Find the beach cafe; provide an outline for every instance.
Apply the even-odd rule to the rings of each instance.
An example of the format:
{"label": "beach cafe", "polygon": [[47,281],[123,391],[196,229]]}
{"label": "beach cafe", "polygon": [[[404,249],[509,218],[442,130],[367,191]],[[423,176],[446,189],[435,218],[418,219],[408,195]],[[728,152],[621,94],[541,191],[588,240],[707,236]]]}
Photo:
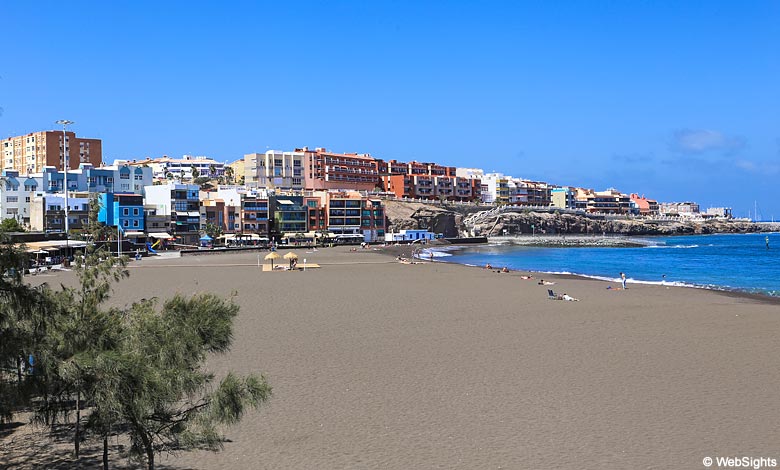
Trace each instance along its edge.
{"label": "beach cafe", "polygon": [[87,244],[87,242],[75,240],[48,240],[46,241],[29,242],[25,243],[25,250],[32,255],[31,261],[35,266],[61,264],[67,256],[71,256],[74,251],[83,251]]}
{"label": "beach cafe", "polygon": [[219,237],[217,239],[220,243],[228,247],[245,246],[265,246],[269,243],[270,239],[254,233],[237,233],[235,234],[226,234]]}

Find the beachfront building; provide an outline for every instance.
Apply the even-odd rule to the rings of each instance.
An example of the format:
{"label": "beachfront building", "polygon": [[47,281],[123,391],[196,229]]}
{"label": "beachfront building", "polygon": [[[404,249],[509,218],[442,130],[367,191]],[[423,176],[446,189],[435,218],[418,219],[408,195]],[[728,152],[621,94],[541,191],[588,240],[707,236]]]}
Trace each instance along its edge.
{"label": "beachfront building", "polygon": [[589,213],[608,214],[634,214],[638,213],[636,206],[631,200],[630,196],[622,193],[614,189],[610,189],[603,191],[595,191],[591,189],[576,188],[576,205],[578,209],[584,210]]}
{"label": "beachfront building", "polygon": [[225,164],[204,156],[183,155],[181,159],[171,158],[166,155],[160,158],[128,161],[124,160],[119,160],[114,163],[120,165],[124,164],[136,167],[147,167],[151,168],[153,178],[159,181],[166,180],[187,181],[191,181],[195,172],[199,177],[218,178],[224,175]]}
{"label": "beachfront building", "polygon": [[640,196],[633,192],[630,196],[631,201],[635,204],[637,211],[639,215],[646,216],[657,215],[659,212],[659,203],[655,200],[646,198],[644,195]]}
{"label": "beachfront building", "polygon": [[198,244],[200,225],[199,192],[199,186],[192,184],[170,183],[145,187],[146,205],[153,206],[158,216],[166,216],[170,222],[170,235],[182,244],[194,246]]}
{"label": "beachfront building", "polygon": [[287,235],[293,233],[306,233],[308,230],[307,224],[308,214],[308,208],[304,206],[303,200],[303,196],[285,195],[275,195],[269,198],[269,206],[272,216],[270,231],[272,239],[280,239],[283,234]]}
{"label": "beachfront building", "polygon": [[[45,193],[34,196],[30,202],[30,219],[29,226],[32,231],[58,232],[65,230],[65,197],[63,193]],[[90,194],[86,193],[68,193],[68,227],[71,232],[82,230],[88,223]]]}
{"label": "beachfront building", "polygon": [[509,196],[508,204],[513,205],[528,205],[528,192],[525,183],[519,179],[510,177],[507,182],[508,190],[508,198]]}
{"label": "beachfront building", "polygon": [[270,219],[269,196],[267,191],[260,189],[256,189],[233,185],[219,185],[216,194],[216,201],[222,201],[223,212],[222,216],[223,222],[222,228],[225,233],[253,233],[265,238],[270,232]]}
{"label": "beachfront building", "polygon": [[716,218],[722,218],[731,219],[733,216],[732,208],[728,207],[712,207],[705,210],[705,215]]}
{"label": "beachfront building", "polygon": [[100,206],[98,213],[98,222],[110,227],[121,228],[123,236],[139,238],[144,236],[145,224],[144,197],[140,194],[128,193],[103,193],[98,195],[98,199]]}
{"label": "beachfront building", "polygon": [[684,202],[679,202],[659,203],[659,210],[660,214],[668,216],[694,217],[698,217],[700,213],[700,208],[698,203],[688,201]]}
{"label": "beachfront building", "polygon": [[311,151],[307,146],[295,151],[302,152],[304,156],[304,188],[311,190],[346,190],[373,191],[381,187],[379,173],[376,167],[376,160],[368,154],[328,152],[325,148],[317,148]]}
{"label": "beachfront building", "polygon": [[[30,224],[30,204],[35,196],[42,196],[46,194],[61,194],[64,199],[65,181],[65,172],[52,166],[45,166],[43,171],[22,176],[15,170],[4,170],[0,178],[6,182],[0,186],[0,218],[13,217],[26,226]],[[151,170],[147,168],[143,169],[124,166],[110,166],[95,168],[91,163],[82,163],[78,169],[68,171],[68,192],[83,192],[93,194],[112,193],[116,192],[142,194],[144,186],[152,183]],[[43,210],[48,206],[42,205]]]}
{"label": "beachfront building", "polygon": [[523,180],[522,183],[524,186],[527,193],[527,203],[529,206],[542,207],[548,207],[552,204],[551,197],[551,186],[544,182]]}
{"label": "beachfront building", "polygon": [[364,241],[371,242],[383,241],[385,239],[386,221],[386,215],[384,205],[380,199],[376,198],[362,198],[361,203],[361,231],[364,237]]}
{"label": "beachfront building", "polygon": [[292,152],[287,151],[269,150],[264,153],[257,153],[245,154],[244,159],[245,183],[248,187],[255,188],[281,190],[304,190],[304,168],[305,156],[303,150],[297,149]]}
{"label": "beachfront building", "polygon": [[508,177],[501,173],[486,173],[482,178],[481,183],[483,190],[481,195],[483,203],[504,205],[510,203],[510,189],[509,182],[512,177]]}
{"label": "beachfront building", "polygon": [[385,238],[385,242],[406,242],[429,241],[435,239],[435,234],[426,230],[409,230],[405,229],[398,232],[394,232],[386,233]]}
{"label": "beachfront building", "polygon": [[380,199],[363,196],[356,192],[344,192],[340,193],[329,193],[327,197],[327,231],[335,235],[361,235],[361,241],[372,242],[379,240],[384,240],[384,236],[386,224],[386,219],[384,207]]}
{"label": "beachfront building", "polygon": [[575,191],[571,188],[567,187],[550,188],[551,206],[563,209],[575,209],[576,207]]}
{"label": "beachfront building", "polygon": [[80,138],[70,131],[65,132],[63,146],[63,131],[41,131],[20,136],[10,137],[0,141],[0,151],[2,151],[2,165],[0,169],[9,169],[18,171],[22,175],[44,171],[43,167],[50,166],[60,169],[64,169],[64,157],[67,153],[69,169],[77,169],[81,163],[88,163],[99,167],[102,163],[102,143],[100,139]]}
{"label": "beachfront building", "polygon": [[476,168],[456,168],[456,176],[469,181],[472,194],[472,200],[483,202],[490,197],[488,185],[482,181],[484,178],[484,170]]}

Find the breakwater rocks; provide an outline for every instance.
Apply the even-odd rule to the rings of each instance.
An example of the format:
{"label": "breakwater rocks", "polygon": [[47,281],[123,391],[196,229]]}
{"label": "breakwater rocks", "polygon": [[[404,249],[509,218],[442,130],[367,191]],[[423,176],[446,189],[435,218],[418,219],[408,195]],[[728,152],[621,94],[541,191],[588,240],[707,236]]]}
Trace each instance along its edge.
{"label": "breakwater rocks", "polygon": [[655,245],[652,241],[632,237],[616,236],[587,236],[557,235],[553,236],[547,235],[539,236],[523,235],[512,237],[490,237],[489,242],[495,244],[506,244],[522,246],[557,247],[567,248],[574,247],[642,247]]}
{"label": "breakwater rocks", "polygon": [[719,233],[748,233],[780,231],[780,223],[755,223],[747,221],[719,219],[708,220],[677,218],[650,218],[607,216],[587,216],[579,214],[562,212],[545,208],[537,211],[521,208],[508,208],[501,210],[492,207],[469,205],[426,204],[397,201],[386,201],[386,210],[389,230],[396,231],[403,229],[424,229],[443,234],[447,237],[470,236],[494,236],[574,234],[593,235],[615,234],[629,236],[660,236]]}

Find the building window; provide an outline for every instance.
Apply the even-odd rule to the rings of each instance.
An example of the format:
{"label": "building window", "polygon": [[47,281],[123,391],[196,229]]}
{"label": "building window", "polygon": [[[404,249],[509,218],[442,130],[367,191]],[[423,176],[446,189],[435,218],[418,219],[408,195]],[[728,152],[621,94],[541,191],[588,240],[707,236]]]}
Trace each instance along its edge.
{"label": "building window", "polygon": [[134,216],[138,216],[139,214],[139,209],[137,208],[133,208],[133,214]]}
{"label": "building window", "polygon": [[123,215],[125,216],[129,216],[129,208],[124,208],[123,211]]}
{"label": "building window", "polygon": [[129,220],[125,219],[123,222],[123,226],[125,227],[129,227]]}
{"label": "building window", "polygon": [[138,226],[139,228],[139,221],[137,220],[133,220],[133,227],[137,228]]}

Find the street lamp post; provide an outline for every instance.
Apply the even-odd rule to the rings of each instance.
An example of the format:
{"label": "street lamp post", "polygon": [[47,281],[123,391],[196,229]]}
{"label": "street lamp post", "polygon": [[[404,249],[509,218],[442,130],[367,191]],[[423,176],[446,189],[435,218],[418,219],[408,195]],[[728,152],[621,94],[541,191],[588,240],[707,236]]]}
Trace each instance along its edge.
{"label": "street lamp post", "polygon": [[68,150],[66,146],[66,127],[75,123],[69,120],[59,120],[55,123],[63,125],[63,144],[62,142],[63,154],[64,180],[64,194],[65,216],[66,253],[66,257],[69,257],[69,213],[68,190],[68,167],[69,165]]}

